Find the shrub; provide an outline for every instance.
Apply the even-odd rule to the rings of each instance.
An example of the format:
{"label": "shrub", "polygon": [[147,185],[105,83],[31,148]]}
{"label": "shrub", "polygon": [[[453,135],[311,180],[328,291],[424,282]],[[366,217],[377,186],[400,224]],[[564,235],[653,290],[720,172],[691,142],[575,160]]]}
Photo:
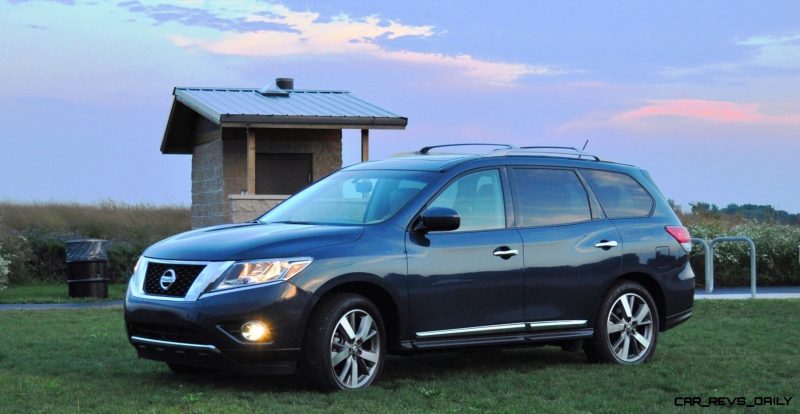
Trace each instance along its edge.
{"label": "shrub", "polygon": [[[717,221],[709,221],[704,223],[687,225],[693,236],[709,240],[721,236],[742,236],[751,238],[756,246],[757,285],[761,286],[774,285],[800,284],[800,263],[798,263],[798,246],[800,242],[800,228],[794,226],[746,221],[738,224],[734,224]],[[715,246],[714,255],[715,270],[715,286],[749,286],[750,262],[748,244],[739,242],[725,242]],[[704,285],[705,279],[704,264],[705,258],[701,246],[694,244],[691,261],[700,285]]]}
{"label": "shrub", "polygon": [[83,238],[96,238],[109,240],[108,277],[113,281],[125,281],[130,274],[134,263],[146,247],[157,241],[190,228],[190,213],[188,208],[180,206],[157,207],[148,205],[130,205],[112,202],[105,202],[95,205],[86,205],[71,203],[46,203],[28,204],[0,203],[0,244],[5,247],[10,283],[65,280],[65,245],[67,240]]}
{"label": "shrub", "polygon": [[4,290],[8,285],[8,280],[9,268],[8,268],[10,261],[3,256],[3,250],[1,245],[0,248],[0,290]]}

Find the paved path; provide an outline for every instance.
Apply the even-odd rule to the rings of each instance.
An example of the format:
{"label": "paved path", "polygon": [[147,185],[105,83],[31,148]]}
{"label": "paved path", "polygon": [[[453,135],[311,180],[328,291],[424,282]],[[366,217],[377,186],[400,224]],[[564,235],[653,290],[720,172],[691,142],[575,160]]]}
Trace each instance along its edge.
{"label": "paved path", "polygon": [[35,304],[0,304],[0,311],[7,310],[41,310],[64,309],[81,309],[104,308],[113,308],[122,307],[123,301],[121,300],[113,300],[111,301],[81,302],[67,303]]}
{"label": "paved path", "polygon": [[[749,299],[751,295],[750,287],[741,287],[739,288],[715,288],[713,292],[709,294],[702,289],[697,289],[695,293],[695,299]],[[757,299],[783,299],[800,298],[800,286],[788,286],[784,287],[757,287]]]}

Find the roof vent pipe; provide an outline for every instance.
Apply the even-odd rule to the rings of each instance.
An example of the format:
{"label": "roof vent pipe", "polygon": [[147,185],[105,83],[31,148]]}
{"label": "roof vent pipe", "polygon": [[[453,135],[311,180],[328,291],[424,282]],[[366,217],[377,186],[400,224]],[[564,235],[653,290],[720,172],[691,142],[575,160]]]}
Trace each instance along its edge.
{"label": "roof vent pipe", "polygon": [[277,88],[284,90],[292,90],[293,88],[293,82],[294,84],[293,78],[276,78],[276,84]]}

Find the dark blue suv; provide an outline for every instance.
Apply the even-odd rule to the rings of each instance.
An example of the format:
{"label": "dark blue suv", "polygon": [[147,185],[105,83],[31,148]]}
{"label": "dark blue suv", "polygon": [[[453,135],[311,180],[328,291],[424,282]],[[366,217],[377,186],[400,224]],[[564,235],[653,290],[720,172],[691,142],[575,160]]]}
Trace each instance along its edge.
{"label": "dark blue suv", "polygon": [[692,315],[694,275],[689,263],[690,237],[646,171],[629,165],[607,162],[570,147],[507,147],[480,155],[434,154],[429,146],[409,156],[359,164],[340,170],[299,192],[255,221],[194,230],[167,239],[147,248],[134,271],[124,305],[128,336],[140,357],[164,361],[177,373],[232,367],[263,373],[292,374],[298,367],[308,383],[325,391],[369,386],[380,374],[387,353],[412,353],[436,349],[494,345],[551,344],[574,350],[582,346],[590,360],[626,364],[644,363],[654,355],[659,333],[687,320]]}

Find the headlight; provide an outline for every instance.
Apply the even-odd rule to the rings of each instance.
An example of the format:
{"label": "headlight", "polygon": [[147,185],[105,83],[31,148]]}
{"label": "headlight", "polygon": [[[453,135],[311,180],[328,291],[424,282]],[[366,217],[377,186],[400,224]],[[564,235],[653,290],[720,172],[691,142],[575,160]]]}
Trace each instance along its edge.
{"label": "headlight", "polygon": [[215,291],[276,281],[289,279],[303,270],[312,262],[312,258],[306,257],[299,258],[275,259],[238,262],[229,267],[220,277],[210,291]]}

